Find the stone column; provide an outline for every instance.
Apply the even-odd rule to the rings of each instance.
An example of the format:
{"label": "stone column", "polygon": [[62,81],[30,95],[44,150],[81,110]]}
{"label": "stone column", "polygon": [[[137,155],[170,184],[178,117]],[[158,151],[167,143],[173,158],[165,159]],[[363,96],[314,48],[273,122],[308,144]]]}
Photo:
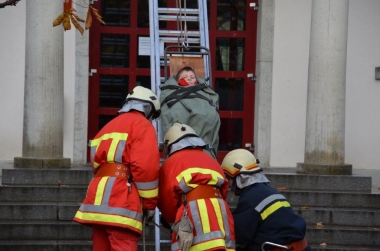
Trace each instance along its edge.
{"label": "stone column", "polygon": [[54,1],[34,0],[32,1],[26,1],[26,42],[25,75],[24,108],[23,137],[22,157],[15,157],[14,162],[14,167],[70,167],[71,163],[70,158],[63,158],[63,86],[64,82],[63,55],[63,26],[53,27],[52,23],[57,16],[63,12],[63,1]]}
{"label": "stone column", "polygon": [[345,154],[345,109],[346,69],[348,14],[349,0],[313,0],[312,5],[310,51],[307,105],[307,111],[305,153],[304,163],[297,163],[298,173],[333,174],[352,174],[352,165],[344,164]]}
{"label": "stone column", "polygon": [[[75,67],[76,71],[75,76],[75,94],[74,129],[74,143],[73,162],[73,166],[82,166],[87,164],[87,156],[88,142],[87,138],[88,124],[88,116],[89,74],[89,29],[82,35],[77,31],[75,31],[76,35],[76,48],[75,53],[76,57]],[[82,17],[86,17],[87,12],[87,8],[76,8],[78,16]]]}
{"label": "stone column", "polygon": [[255,88],[255,125],[254,129],[255,155],[260,161],[260,167],[270,167],[271,135],[272,90],[273,68],[273,55],[274,33],[274,0],[260,0],[259,4],[258,21],[258,29],[256,71],[257,78]]}

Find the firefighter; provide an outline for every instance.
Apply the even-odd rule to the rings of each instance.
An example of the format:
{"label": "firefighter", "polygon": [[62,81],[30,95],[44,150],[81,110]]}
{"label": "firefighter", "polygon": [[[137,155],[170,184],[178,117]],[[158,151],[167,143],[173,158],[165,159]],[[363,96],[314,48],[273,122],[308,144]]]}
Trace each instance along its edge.
{"label": "firefighter", "polygon": [[235,240],[233,218],[226,201],[228,186],[228,182],[218,162],[202,150],[207,145],[195,132],[191,127],[185,124],[174,123],[165,134],[164,139],[164,147],[168,157],[164,162],[160,170],[159,194],[159,198],[158,206],[165,221],[171,224],[172,231],[172,241],[171,250],[193,251],[216,250],[235,250]]}
{"label": "firefighter", "polygon": [[150,120],[160,117],[160,104],[157,96],[149,89],[137,85],[127,96],[118,116],[104,126],[91,142],[91,157],[90,161],[94,172],[94,177],[89,184],[86,196],[75,216],[74,221],[87,225],[92,227],[93,251],[137,251],[137,242],[142,232],[143,220],[153,218],[158,198],[159,154],[156,132]]}
{"label": "firefighter", "polygon": [[[303,218],[295,214],[286,198],[273,188],[268,185],[269,181],[263,173],[255,157],[250,151],[243,149],[237,149],[228,153],[225,157],[222,163],[222,167],[226,175],[232,190],[236,195],[240,196],[236,209],[232,212],[235,225],[236,242],[237,250],[242,251],[260,251],[263,243],[268,242],[284,245],[294,251],[307,251],[311,250],[305,238],[306,224]],[[271,251],[280,251],[284,249],[272,248]]]}

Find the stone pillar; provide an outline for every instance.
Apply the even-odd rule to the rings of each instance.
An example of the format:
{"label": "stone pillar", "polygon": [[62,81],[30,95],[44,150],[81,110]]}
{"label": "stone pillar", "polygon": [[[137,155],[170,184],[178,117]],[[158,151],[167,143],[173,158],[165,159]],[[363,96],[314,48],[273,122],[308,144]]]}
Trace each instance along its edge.
{"label": "stone pillar", "polygon": [[352,174],[352,165],[344,164],[345,154],[345,105],[347,40],[348,20],[348,14],[349,0],[313,0],[312,5],[310,51],[307,105],[306,135],[304,163],[297,163],[298,173],[333,174]]}
{"label": "stone pillar", "polygon": [[25,75],[24,108],[23,137],[22,157],[15,157],[14,162],[14,167],[70,167],[71,163],[70,158],[63,158],[63,86],[64,82],[63,55],[63,26],[53,27],[52,23],[57,16],[63,12],[63,1],[55,1],[35,0],[26,2],[26,42]]}
{"label": "stone pillar", "polygon": [[273,68],[273,55],[274,33],[274,0],[260,0],[259,4],[258,21],[258,29],[256,70],[255,101],[255,125],[254,129],[255,155],[260,161],[260,167],[270,167],[271,135],[272,90]]}
{"label": "stone pillar", "polygon": [[[75,68],[75,94],[74,129],[74,143],[73,162],[73,166],[82,166],[87,164],[87,156],[88,142],[87,137],[88,133],[88,115],[89,75],[88,77],[89,69],[89,29],[82,35],[77,31],[75,31],[76,35],[76,46],[75,53],[76,57]],[[82,17],[86,17],[87,12],[87,8],[76,8],[78,16]]]}

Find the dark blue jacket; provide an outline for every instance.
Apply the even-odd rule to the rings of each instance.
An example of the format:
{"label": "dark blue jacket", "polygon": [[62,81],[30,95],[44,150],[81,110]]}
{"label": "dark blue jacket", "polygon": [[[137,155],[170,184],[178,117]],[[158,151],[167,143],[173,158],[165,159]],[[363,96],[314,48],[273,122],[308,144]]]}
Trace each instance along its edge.
{"label": "dark blue jacket", "polygon": [[261,251],[261,245],[265,242],[271,242],[283,245],[292,243],[296,241],[301,240],[305,237],[306,228],[306,224],[303,218],[295,214],[286,198],[273,188],[264,183],[257,183],[242,189],[240,197],[236,208],[233,212],[235,227],[236,245],[245,247],[237,250]]}

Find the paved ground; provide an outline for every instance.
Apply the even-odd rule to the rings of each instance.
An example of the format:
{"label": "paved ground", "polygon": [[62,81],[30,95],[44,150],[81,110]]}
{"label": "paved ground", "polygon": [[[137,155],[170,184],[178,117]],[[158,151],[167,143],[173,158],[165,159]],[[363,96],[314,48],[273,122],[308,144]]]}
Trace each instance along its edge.
{"label": "paved ground", "polygon": [[[376,193],[380,193],[380,168],[379,170],[369,169],[353,169],[353,175],[361,176],[372,177],[372,192]],[[265,168],[263,173],[296,173],[296,168]],[[13,161],[0,161],[0,183],[1,185],[2,168],[12,168],[13,166]]]}

